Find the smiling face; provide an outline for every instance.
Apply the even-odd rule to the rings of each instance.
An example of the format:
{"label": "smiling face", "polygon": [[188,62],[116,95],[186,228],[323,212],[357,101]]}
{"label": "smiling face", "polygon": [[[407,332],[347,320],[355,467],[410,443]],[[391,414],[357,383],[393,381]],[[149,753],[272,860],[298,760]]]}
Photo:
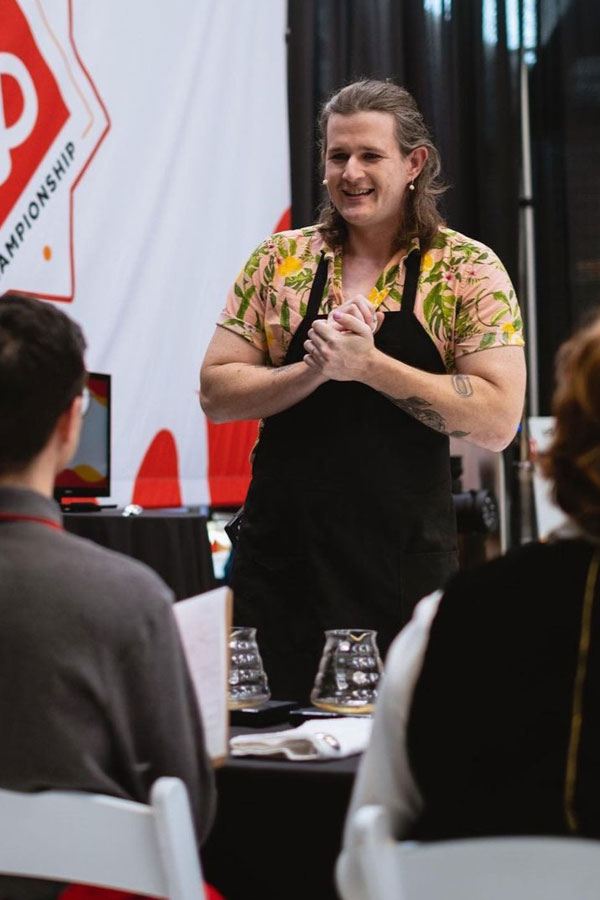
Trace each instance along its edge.
{"label": "smiling face", "polygon": [[393,234],[397,231],[408,185],[420,172],[427,156],[427,150],[421,146],[404,157],[396,139],[394,117],[388,112],[366,111],[348,115],[332,114],[327,124],[327,142],[325,154],[325,175],[328,182],[327,187],[332,201],[350,229],[373,229]]}

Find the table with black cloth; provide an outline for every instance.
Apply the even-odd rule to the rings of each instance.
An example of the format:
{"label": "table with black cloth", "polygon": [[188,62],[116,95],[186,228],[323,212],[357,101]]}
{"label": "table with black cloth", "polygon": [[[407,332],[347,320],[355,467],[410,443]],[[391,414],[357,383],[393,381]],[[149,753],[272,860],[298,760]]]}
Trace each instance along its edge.
{"label": "table with black cloth", "polygon": [[105,547],[118,551],[142,561],[155,570],[171,588],[178,600],[210,590],[216,586],[213,570],[211,550],[207,529],[207,517],[188,511],[156,509],[146,510],[136,516],[123,516],[119,510],[103,510],[93,512],[64,512],[63,517],[65,529],[72,533],[89,539]]}
{"label": "table with black cloth", "polygon": [[[334,867],[341,845],[342,831],[353,782],[360,758],[356,755],[338,761],[292,762],[280,759],[241,757],[229,757],[224,767],[217,771],[218,804],[215,824],[201,854],[206,878],[230,900],[339,900],[334,885]],[[256,732],[261,729],[236,727],[231,729],[231,735]],[[263,728],[264,733],[278,729]]]}

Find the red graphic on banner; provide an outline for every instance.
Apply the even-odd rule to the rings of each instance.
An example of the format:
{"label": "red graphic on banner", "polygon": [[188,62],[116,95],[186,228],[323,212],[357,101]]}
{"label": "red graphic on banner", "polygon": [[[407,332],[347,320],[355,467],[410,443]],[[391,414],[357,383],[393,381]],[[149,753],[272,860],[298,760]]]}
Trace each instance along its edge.
{"label": "red graphic on banner", "polygon": [[69,117],[69,112],[64,102],[56,80],[39,51],[27,21],[16,0],[0,0],[0,53],[5,54],[0,72],[0,125],[4,134],[3,144],[0,148],[0,227],[63,126]]}
{"label": "red graphic on banner", "polygon": [[290,230],[292,226],[291,221],[291,207],[288,207],[283,213],[276,225],[273,233],[277,233],[283,231]]}
{"label": "red graphic on banner", "polygon": [[208,452],[208,479],[211,502],[212,506],[239,506],[245,499],[251,476],[250,453],[256,441],[258,429],[258,420],[247,420],[215,425],[207,420]]}
{"label": "red graphic on banner", "polygon": [[132,502],[146,508],[159,507],[176,507],[182,505],[179,475],[178,452],[173,434],[169,430],[163,429],[156,434],[146,453],[136,476],[132,498]]}
{"label": "red graphic on banner", "polygon": [[57,0],[56,4],[21,3],[16,0],[0,0],[0,292],[15,290],[46,299],[72,301],[75,293],[75,268],[73,254],[73,192],[86,171],[110,127],[108,113],[76,49],[73,36],[72,0]]}

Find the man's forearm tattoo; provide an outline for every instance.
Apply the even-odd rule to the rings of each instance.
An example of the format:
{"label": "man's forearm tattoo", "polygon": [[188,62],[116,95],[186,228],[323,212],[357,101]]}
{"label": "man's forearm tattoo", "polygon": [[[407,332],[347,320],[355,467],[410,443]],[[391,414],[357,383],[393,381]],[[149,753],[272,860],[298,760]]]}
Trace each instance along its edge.
{"label": "man's forearm tattoo", "polygon": [[468,376],[460,374],[454,374],[452,377],[452,383],[456,393],[464,397],[468,397],[473,394],[473,390],[470,379]]}
{"label": "man's forearm tattoo", "polygon": [[432,408],[432,404],[422,398],[413,396],[405,399],[399,398],[395,398],[387,394],[383,395],[401,409],[417,420],[436,431],[452,437],[462,438],[468,435],[470,432],[460,431],[455,431],[449,432],[443,416]]}

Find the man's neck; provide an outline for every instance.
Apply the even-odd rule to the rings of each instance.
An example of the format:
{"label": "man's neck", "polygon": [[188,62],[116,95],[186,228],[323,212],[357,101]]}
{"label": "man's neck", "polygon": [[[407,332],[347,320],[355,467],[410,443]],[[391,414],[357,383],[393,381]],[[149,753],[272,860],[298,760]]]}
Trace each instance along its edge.
{"label": "man's neck", "polygon": [[13,487],[25,489],[37,492],[49,498],[53,497],[54,477],[54,472],[46,466],[38,464],[33,464],[18,472],[0,475],[0,487]]}
{"label": "man's neck", "polygon": [[384,267],[394,254],[396,250],[395,244],[396,232],[390,228],[384,227],[376,230],[370,229],[361,230],[354,227],[348,227],[347,237],[344,247],[344,255],[357,259],[368,259],[379,264],[380,269]]}

